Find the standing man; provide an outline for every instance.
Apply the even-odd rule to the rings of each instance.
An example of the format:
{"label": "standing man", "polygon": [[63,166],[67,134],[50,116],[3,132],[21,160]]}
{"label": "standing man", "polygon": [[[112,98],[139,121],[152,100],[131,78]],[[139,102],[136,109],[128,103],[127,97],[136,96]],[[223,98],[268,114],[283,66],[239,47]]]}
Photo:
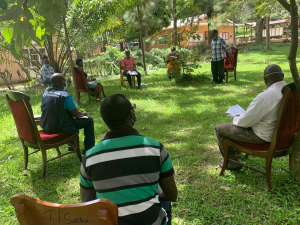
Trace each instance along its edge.
{"label": "standing man", "polygon": [[[94,122],[92,118],[88,116],[86,112],[79,112],[76,107],[77,106],[72,97],[66,90],[67,85],[65,77],[61,73],[56,73],[51,76],[50,82],[52,86],[45,90],[43,94],[42,101],[41,109],[42,113],[41,118],[41,126],[46,134],[64,133],[73,134],[78,134],[80,129],[84,128],[84,143],[85,149],[83,153],[91,148],[95,145],[94,128]],[[74,145],[73,147],[71,142],[68,146],[69,150],[74,150]]]}
{"label": "standing man", "polygon": [[[276,123],[278,113],[282,97],[281,89],[287,84],[283,81],[284,77],[281,68],[277,65],[273,64],[266,67],[264,71],[264,82],[267,87],[265,91],[257,95],[244,113],[233,118],[233,123],[228,123],[220,124],[215,127],[215,132],[221,154],[223,155],[223,144],[224,140],[229,138],[240,141],[249,143],[260,144],[271,142]],[[238,161],[233,149],[229,149],[229,159],[228,164],[226,169],[231,170],[237,170],[243,168],[239,164],[235,163],[230,160]],[[224,166],[222,161],[220,167]]]}
{"label": "standing man", "polygon": [[231,48],[226,45],[225,40],[220,37],[218,37],[218,31],[216,30],[212,30],[211,34],[212,38],[211,45],[212,50],[211,69],[213,76],[213,82],[220,85],[224,85],[223,81],[224,77],[224,66],[225,50],[227,50],[232,58],[233,58]]}
{"label": "standing man", "polygon": [[43,86],[49,86],[51,85],[50,81],[50,77],[55,73],[53,69],[49,64],[49,60],[46,58],[44,60],[44,64],[41,68],[40,71],[42,79],[43,84],[45,85]]}
{"label": "standing man", "polygon": [[[162,224],[165,225],[167,219],[166,212],[161,205],[160,200],[167,201],[176,201],[177,197],[177,189],[174,178],[174,171],[170,157],[164,146],[156,140],[143,136],[136,130],[133,127],[137,119],[135,112],[135,107],[123,94],[114,94],[105,99],[101,105],[100,112],[103,120],[110,130],[105,136],[104,139],[93,148],[88,151],[82,161],[80,176],[80,191],[82,203],[96,199],[103,198],[113,201],[118,207],[118,225]],[[161,190],[157,190],[160,185]]]}
{"label": "standing man", "polygon": [[129,73],[134,71],[138,74],[134,76],[137,76],[138,87],[140,90],[141,80],[141,75],[136,69],[136,62],[134,58],[135,57],[130,56],[130,50],[128,49],[125,50],[126,57],[124,57],[121,61],[121,68],[124,70],[123,75],[125,75],[127,76],[127,80],[129,84],[130,88],[132,88],[132,83],[131,76]]}

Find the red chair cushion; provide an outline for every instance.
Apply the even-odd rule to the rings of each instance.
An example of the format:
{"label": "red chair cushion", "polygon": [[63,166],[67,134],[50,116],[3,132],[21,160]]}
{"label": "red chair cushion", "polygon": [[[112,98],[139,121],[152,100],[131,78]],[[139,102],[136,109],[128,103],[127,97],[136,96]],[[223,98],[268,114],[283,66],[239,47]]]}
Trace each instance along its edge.
{"label": "red chair cushion", "polygon": [[270,147],[271,144],[270,143],[262,144],[258,144],[248,143],[240,141],[239,141],[232,139],[229,138],[229,140],[241,146],[252,150],[259,151],[267,151]]}
{"label": "red chair cushion", "polygon": [[46,134],[42,131],[44,130],[40,130],[39,132],[41,139],[44,143],[45,144],[55,144],[60,142],[63,141],[71,136],[73,135],[71,135],[66,133],[50,134]]}

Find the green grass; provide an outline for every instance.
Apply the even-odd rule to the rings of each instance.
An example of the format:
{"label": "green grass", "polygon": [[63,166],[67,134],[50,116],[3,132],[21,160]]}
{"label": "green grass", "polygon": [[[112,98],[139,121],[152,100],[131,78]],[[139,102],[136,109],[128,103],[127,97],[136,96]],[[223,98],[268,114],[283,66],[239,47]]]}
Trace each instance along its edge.
{"label": "green grass", "polygon": [[[116,93],[122,93],[137,105],[136,113],[138,118],[136,128],[141,134],[161,141],[169,151],[176,173],[176,182],[179,190],[178,201],[173,204],[173,224],[300,224],[300,182],[294,179],[288,169],[288,157],[284,157],[273,160],[272,169],[272,175],[275,194],[268,193],[265,175],[244,168],[238,172],[226,171],[223,177],[218,176],[220,169],[216,167],[222,159],[218,149],[214,132],[214,128],[217,124],[231,121],[224,112],[236,103],[246,108],[255,96],[265,88],[263,81],[263,70],[269,64],[280,64],[285,74],[286,82],[292,81],[288,63],[286,58],[289,50],[289,44],[273,44],[271,52],[257,51],[255,46],[240,51],[237,70],[237,82],[230,78],[227,86],[217,86],[212,84],[211,80],[196,84],[180,86],[168,81],[166,75],[166,70],[150,71],[148,77],[142,76],[142,83],[149,84],[141,90],[131,90],[127,88],[121,88],[118,77],[105,78],[101,80],[107,96]],[[0,224],[17,224],[13,208],[9,203],[10,197],[16,194],[23,194],[46,201],[66,204],[80,202],[78,180],[80,163],[75,154],[49,163],[45,179],[41,181],[41,154],[35,154],[29,157],[28,171],[23,171],[23,150],[17,134],[13,119],[5,98],[5,93],[1,92],[0,97],[1,118],[0,123],[1,134],[0,177]],[[91,105],[87,105],[87,96],[83,96],[79,110],[88,112],[95,120],[95,128],[96,142],[100,141],[108,130],[101,118],[99,112],[100,103],[93,99]],[[40,114],[41,95],[43,90],[26,93],[31,96],[31,103],[35,114]],[[264,160],[250,157],[245,161],[250,165],[264,168]],[[201,64],[202,68],[198,69],[199,73],[205,73],[210,78],[210,62]],[[83,148],[83,134],[80,133],[81,148]],[[48,154],[55,155],[55,150],[50,150]],[[223,190],[222,186],[229,187],[229,190]],[[62,147],[62,151],[67,151],[66,147]],[[69,89],[74,97],[74,92]]]}
{"label": "green grass", "polygon": [[[244,27],[239,27],[238,29],[238,33],[236,33],[235,38],[239,38],[244,37]],[[248,27],[247,32],[246,31],[246,27],[245,30],[245,37],[250,37],[251,35],[251,27]],[[252,37],[254,34],[254,28],[252,31]]]}

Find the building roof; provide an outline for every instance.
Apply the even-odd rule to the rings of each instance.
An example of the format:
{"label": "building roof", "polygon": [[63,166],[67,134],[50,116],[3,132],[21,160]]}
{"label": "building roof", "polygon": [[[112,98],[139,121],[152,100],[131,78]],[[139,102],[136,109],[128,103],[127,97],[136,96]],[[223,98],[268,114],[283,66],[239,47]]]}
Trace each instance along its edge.
{"label": "building roof", "polygon": [[[270,21],[269,25],[272,26],[278,25],[289,24],[290,22],[290,20],[279,20],[275,21]],[[256,23],[253,23],[252,27],[256,27]]]}
{"label": "building roof", "polygon": [[[191,24],[191,20],[193,24],[193,25],[197,25],[202,24],[199,22],[203,19],[206,19],[207,17],[206,13],[201,15],[195,16],[196,17],[191,17],[181,20],[177,20],[177,28],[186,26],[187,25]],[[162,30],[172,29],[174,26],[174,21],[171,21],[171,22],[170,26],[163,28]],[[208,22],[204,23],[207,24],[207,23]]]}

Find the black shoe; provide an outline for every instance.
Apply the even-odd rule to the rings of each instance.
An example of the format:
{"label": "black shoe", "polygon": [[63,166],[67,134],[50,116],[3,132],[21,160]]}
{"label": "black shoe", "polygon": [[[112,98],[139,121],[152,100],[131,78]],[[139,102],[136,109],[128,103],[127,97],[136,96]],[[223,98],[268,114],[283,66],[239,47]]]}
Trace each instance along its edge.
{"label": "black shoe", "polygon": [[[242,166],[241,165],[236,167],[232,167],[228,165],[227,165],[226,169],[229,170],[233,171],[237,171],[242,169]],[[220,169],[221,168],[223,167],[223,163],[222,161],[219,165]]]}
{"label": "black shoe", "polygon": [[72,145],[68,145],[68,151],[74,151],[75,150],[75,146]]}
{"label": "black shoe", "polygon": [[130,89],[131,89],[134,87],[130,86],[129,85]]}
{"label": "black shoe", "polygon": [[141,89],[141,86],[138,86],[138,89]]}

